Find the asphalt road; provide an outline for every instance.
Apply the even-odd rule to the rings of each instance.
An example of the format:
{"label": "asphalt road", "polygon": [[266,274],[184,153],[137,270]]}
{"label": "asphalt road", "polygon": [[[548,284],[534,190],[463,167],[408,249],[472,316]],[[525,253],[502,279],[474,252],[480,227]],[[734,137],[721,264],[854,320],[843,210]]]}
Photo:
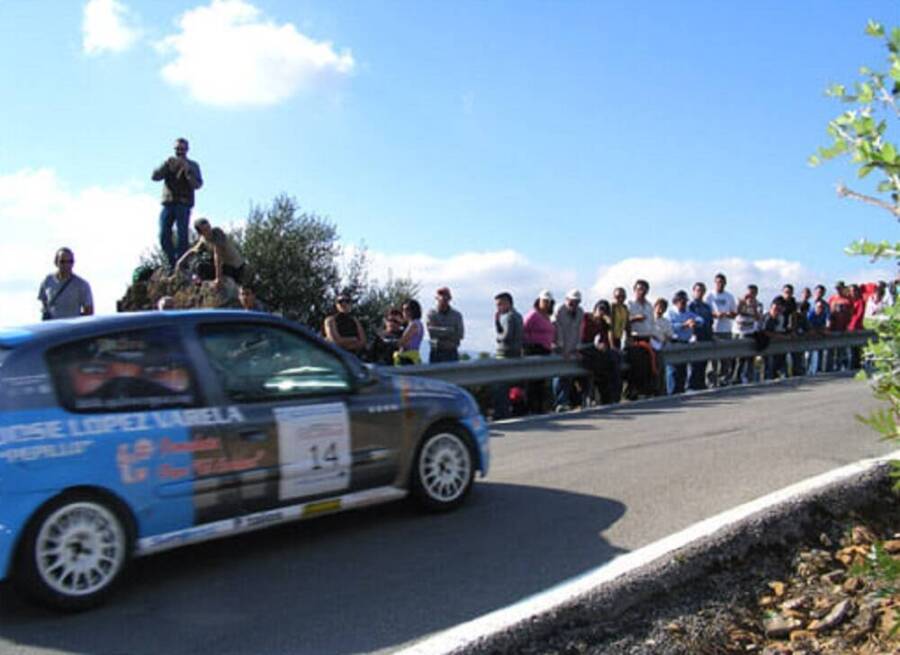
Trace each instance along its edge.
{"label": "asphalt road", "polygon": [[400,646],[521,599],[717,513],[813,475],[894,449],[853,417],[877,407],[866,384],[846,378],[817,379],[626,405],[595,413],[558,415],[499,427],[492,442],[493,466],[489,479],[479,482],[468,504],[454,514],[424,516],[405,503],[324,518],[137,560],[130,580],[108,606],[86,614],[59,616],[23,604],[7,589],[0,589],[0,654],[72,653],[97,654],[340,654],[394,650]]}

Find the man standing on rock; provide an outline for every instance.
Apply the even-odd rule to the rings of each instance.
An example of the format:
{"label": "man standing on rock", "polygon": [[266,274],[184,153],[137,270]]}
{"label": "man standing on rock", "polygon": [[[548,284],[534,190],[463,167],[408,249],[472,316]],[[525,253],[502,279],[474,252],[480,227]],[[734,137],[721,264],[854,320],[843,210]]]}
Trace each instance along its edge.
{"label": "man standing on rock", "polygon": [[[187,158],[189,146],[187,139],[181,137],[175,141],[175,155],[164,161],[152,174],[152,181],[163,181],[162,202],[162,209],[159,219],[159,242],[171,268],[175,267],[175,262],[188,250],[188,229],[191,210],[194,204],[194,192],[202,186],[203,182],[199,165],[194,161]],[[177,234],[177,244],[173,244],[172,235],[173,224]]]}

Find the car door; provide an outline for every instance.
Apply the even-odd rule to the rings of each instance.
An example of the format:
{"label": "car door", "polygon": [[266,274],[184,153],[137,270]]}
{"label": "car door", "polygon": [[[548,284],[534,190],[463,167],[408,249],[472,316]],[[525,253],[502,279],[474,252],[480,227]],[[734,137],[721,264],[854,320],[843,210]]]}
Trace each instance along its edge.
{"label": "car door", "polygon": [[224,443],[217,432],[216,421],[232,420],[223,411],[209,406],[177,326],[167,325],[150,328],[112,331],[52,348],[46,356],[56,391],[69,416],[66,423],[71,433],[98,452],[94,461],[109,462],[109,467],[97,467],[110,477],[105,484],[147,513],[141,519],[163,531],[235,515],[239,510],[238,498],[228,472],[209,465],[210,460],[227,459]]}
{"label": "car door", "polygon": [[[281,324],[257,322],[199,323],[197,336],[221,389],[223,400],[242,420],[218,428],[232,460],[221,464],[238,477],[243,510],[253,512],[318,498],[334,496],[390,483],[396,473],[401,432],[381,429],[390,408],[399,416],[400,402],[390,403],[375,390],[359,395],[353,373],[340,356],[311,336]],[[385,412],[369,412],[371,406],[382,406]]]}

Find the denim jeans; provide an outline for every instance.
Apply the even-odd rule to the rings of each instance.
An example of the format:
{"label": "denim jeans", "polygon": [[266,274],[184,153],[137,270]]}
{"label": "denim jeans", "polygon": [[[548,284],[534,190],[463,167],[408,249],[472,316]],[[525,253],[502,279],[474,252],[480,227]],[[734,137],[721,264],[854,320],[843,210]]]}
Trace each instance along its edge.
{"label": "denim jeans", "polygon": [[556,405],[571,407],[580,403],[581,399],[577,395],[574,385],[574,378],[570,377],[554,378],[552,386]]}
{"label": "denim jeans", "polygon": [[677,364],[673,365],[667,365],[666,370],[666,391],[668,395],[679,394],[685,392],[685,385],[687,377],[688,364]]}
{"label": "denim jeans", "polygon": [[[159,243],[169,263],[169,267],[174,267],[175,263],[188,249],[188,227],[191,211],[191,207],[181,204],[163,204],[159,219]],[[173,224],[177,234],[177,245],[173,243],[172,234]]]}
{"label": "denim jeans", "polygon": [[827,351],[821,350],[823,351],[810,351],[808,354],[808,362],[807,371],[808,375],[814,376],[821,371],[824,371],[825,367],[825,355]]}
{"label": "denim jeans", "polygon": [[706,375],[707,361],[698,361],[689,363],[689,374],[688,385],[691,390],[702,390],[707,388],[706,381]]}

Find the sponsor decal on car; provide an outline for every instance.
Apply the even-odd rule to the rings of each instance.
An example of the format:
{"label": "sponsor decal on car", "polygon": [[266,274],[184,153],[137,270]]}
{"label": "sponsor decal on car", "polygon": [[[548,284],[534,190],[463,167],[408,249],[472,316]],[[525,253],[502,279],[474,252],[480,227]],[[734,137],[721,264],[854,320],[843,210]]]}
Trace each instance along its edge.
{"label": "sponsor decal on car", "polygon": [[346,489],[350,483],[351,458],[350,441],[350,423],[347,408],[343,403],[326,403],[322,404],[274,408],[274,414],[277,426],[281,475],[279,491],[279,498],[283,500]]}
{"label": "sponsor decal on car", "polygon": [[185,428],[215,426],[243,422],[244,416],[236,406],[112,414],[107,415],[87,416],[63,420],[50,420],[0,426],[0,446],[16,443],[73,437],[96,436],[114,433],[123,433],[175,428]]}

